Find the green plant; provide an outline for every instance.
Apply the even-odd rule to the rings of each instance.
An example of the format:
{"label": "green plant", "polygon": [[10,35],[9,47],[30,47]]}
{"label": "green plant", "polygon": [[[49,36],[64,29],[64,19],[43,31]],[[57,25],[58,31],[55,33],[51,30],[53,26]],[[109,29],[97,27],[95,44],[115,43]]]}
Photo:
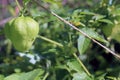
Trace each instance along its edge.
{"label": "green plant", "polygon": [[[115,0],[111,2],[111,0],[93,0],[95,1],[87,0],[86,2],[83,0],[33,0],[35,1],[29,0],[22,0],[23,4],[21,8],[20,4],[16,1],[18,7],[19,5],[20,13],[20,14],[24,14],[24,15],[33,17],[39,24],[40,31],[39,32],[37,36],[37,38],[31,46],[30,53],[29,52],[25,52],[21,53],[17,50],[15,50],[11,47],[11,43],[5,39],[5,48],[7,52],[4,53],[5,55],[2,54],[0,58],[2,64],[0,64],[0,71],[3,75],[0,75],[0,79],[7,80],[15,79],[22,80],[31,80],[29,79],[36,80],[119,80],[120,75],[119,58],[119,53],[117,55],[115,51],[119,52],[119,25],[118,26],[119,20],[119,0]],[[63,5],[63,1],[67,1],[67,5]],[[15,23],[11,21],[7,24],[9,25]],[[8,38],[11,37],[10,35]]]}

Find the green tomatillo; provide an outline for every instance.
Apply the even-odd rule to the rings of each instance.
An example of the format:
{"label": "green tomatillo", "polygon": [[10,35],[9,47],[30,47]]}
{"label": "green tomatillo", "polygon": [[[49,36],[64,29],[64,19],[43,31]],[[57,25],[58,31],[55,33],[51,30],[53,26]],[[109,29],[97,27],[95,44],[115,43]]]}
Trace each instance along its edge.
{"label": "green tomatillo", "polygon": [[6,37],[10,39],[13,44],[13,46],[14,46],[16,50],[23,52],[28,51],[31,47],[38,34],[39,30],[39,25],[36,21],[29,17],[20,16],[22,17],[18,17],[11,20],[7,23],[6,24],[4,29]]}

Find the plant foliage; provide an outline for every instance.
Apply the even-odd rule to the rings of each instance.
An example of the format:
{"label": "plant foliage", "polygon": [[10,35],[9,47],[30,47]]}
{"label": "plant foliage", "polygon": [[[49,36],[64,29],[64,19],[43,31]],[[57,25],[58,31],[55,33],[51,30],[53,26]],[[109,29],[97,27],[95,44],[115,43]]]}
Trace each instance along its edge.
{"label": "plant foliage", "polygon": [[[30,49],[29,52],[26,52],[22,53],[16,50],[12,45],[11,41],[9,41],[5,36],[0,42],[1,49],[0,54],[0,80],[120,80],[120,60],[116,58],[103,48],[96,44],[79,32],[73,29],[69,26],[48,12],[39,5],[36,3],[40,3],[41,5],[54,12],[87,34],[92,38],[98,41],[102,44],[115,51],[118,53],[120,52],[119,48],[120,46],[120,11],[120,1],[118,0],[85,0],[87,1],[81,0],[23,0],[20,2],[22,2],[21,6],[23,11],[22,12],[21,10],[19,15],[23,14],[31,17],[35,19],[39,24],[39,35]],[[13,11],[14,10],[13,6],[15,6],[11,4],[10,5],[9,5]],[[6,35],[2,34],[2,30],[0,30],[2,36]],[[11,2],[13,3],[15,4],[15,2]],[[12,14],[10,15],[8,16],[12,16]]]}

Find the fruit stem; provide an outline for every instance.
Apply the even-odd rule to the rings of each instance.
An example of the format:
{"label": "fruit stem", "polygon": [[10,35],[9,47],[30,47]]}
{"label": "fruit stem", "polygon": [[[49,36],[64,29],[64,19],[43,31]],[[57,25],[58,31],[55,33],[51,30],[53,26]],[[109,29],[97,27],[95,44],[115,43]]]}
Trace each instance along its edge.
{"label": "fruit stem", "polygon": [[47,38],[40,35],[38,35],[37,38],[39,38],[51,43],[52,43],[61,47],[63,47],[63,45],[62,44],[52,40]]}
{"label": "fruit stem", "polygon": [[15,0],[18,7],[20,11],[22,10],[20,5],[18,1],[19,0]]}
{"label": "fruit stem", "polygon": [[73,55],[77,60],[81,66],[87,74],[87,75],[91,77],[91,74],[90,73],[85,66],[80,59],[80,57],[79,59],[75,53],[73,53]]}

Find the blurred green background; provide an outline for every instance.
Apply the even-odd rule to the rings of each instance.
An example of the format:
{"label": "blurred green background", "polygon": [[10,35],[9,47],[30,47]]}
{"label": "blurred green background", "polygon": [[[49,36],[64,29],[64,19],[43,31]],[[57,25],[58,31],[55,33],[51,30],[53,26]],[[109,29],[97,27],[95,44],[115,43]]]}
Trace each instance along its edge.
{"label": "blurred green background", "polygon": [[[90,43],[86,50],[83,54],[80,53],[78,47],[78,42],[79,32],[76,31],[72,29],[68,26],[46,11],[38,5],[36,3],[34,0],[18,0],[20,4],[24,9],[25,10],[24,15],[29,16],[33,18],[39,23],[40,27],[39,35],[43,36],[47,38],[55,41],[60,43],[64,45],[64,47],[60,47],[54,44],[48,42],[42,39],[37,38],[34,43],[30,50],[30,52],[26,53],[22,53],[15,50],[11,43],[5,36],[3,31],[5,23],[9,21],[12,18],[20,15],[20,12],[15,0],[0,0],[0,74],[6,76],[7,76],[13,73],[27,72],[39,68],[45,71],[50,73],[46,80],[93,80],[93,78],[89,79],[86,75],[86,74],[82,76],[86,77],[81,79],[76,79],[76,75],[74,75],[77,71],[77,67],[75,67],[79,64],[75,62],[76,60],[73,55],[73,53],[76,53],[83,63],[87,68],[94,78],[94,79],[95,80],[119,80],[120,74],[120,59],[116,58],[107,51],[102,48],[96,44],[92,42],[90,42]],[[89,28],[93,28],[99,35],[104,36],[104,39],[108,41],[108,44],[105,44],[106,46],[120,54],[120,44],[119,33],[115,32],[120,32],[119,28],[120,8],[120,0],[37,0],[40,4],[67,20],[76,26],[81,29],[85,27]],[[111,32],[107,31],[108,29],[112,29],[112,34]],[[82,72],[83,70],[84,69],[79,69],[81,70],[77,72]],[[30,2],[26,5],[24,4],[28,2]],[[109,27],[114,27],[115,25],[115,29]],[[116,27],[117,29],[119,31],[116,31]],[[118,24],[115,23],[118,22]],[[108,35],[109,32],[110,34]],[[86,45],[88,44],[83,44]],[[75,64],[76,66],[73,65]]]}

